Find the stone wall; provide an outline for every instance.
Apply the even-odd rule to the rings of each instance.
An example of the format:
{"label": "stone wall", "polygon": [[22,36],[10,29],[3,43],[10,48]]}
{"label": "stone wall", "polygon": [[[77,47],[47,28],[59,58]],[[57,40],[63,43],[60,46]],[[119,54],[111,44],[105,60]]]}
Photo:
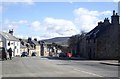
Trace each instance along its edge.
{"label": "stone wall", "polygon": [[98,59],[118,59],[118,53],[120,52],[118,52],[120,49],[118,47],[119,43],[118,45],[118,39],[119,41],[118,36],[119,38],[118,33],[118,29],[120,26],[120,25],[116,25],[118,24],[114,25],[112,24],[109,28],[100,35],[97,39],[97,44],[96,48],[97,46],[96,57]]}

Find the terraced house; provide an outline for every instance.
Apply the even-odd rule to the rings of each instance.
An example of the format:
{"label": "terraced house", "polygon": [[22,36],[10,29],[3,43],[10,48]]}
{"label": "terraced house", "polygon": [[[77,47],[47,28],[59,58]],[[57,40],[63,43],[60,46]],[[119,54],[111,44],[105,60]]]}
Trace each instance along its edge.
{"label": "terraced house", "polygon": [[35,53],[36,51],[37,56],[41,56],[41,52],[39,51],[41,51],[41,47],[36,38],[35,39],[31,41],[33,42],[35,49]]}
{"label": "terraced house", "polygon": [[[85,57],[89,59],[117,59],[119,58],[120,48],[120,40],[119,42],[120,38],[120,18],[118,14],[113,11],[113,15],[111,17],[111,23],[108,18],[105,18],[103,22],[102,21],[98,22],[98,25],[92,30],[86,34],[82,42],[81,42],[80,43],[80,48],[86,49],[84,50],[80,50],[80,55],[84,55],[82,56]],[[85,43],[84,45],[81,43],[83,42]]]}
{"label": "terraced house", "polygon": [[3,47],[2,36],[0,36],[0,47]]}
{"label": "terraced house", "polygon": [[0,32],[0,36],[2,39],[2,47],[6,47],[4,48],[9,49],[11,47],[13,52],[12,57],[16,56],[20,56],[21,55],[20,50],[20,41],[14,36],[13,35],[13,30],[10,30],[9,33],[4,32]]}
{"label": "terraced house", "polygon": [[20,50],[21,54],[24,52],[28,52],[27,42],[23,39],[19,39],[20,41]]}
{"label": "terraced house", "polygon": [[41,47],[36,38],[33,40],[31,39],[33,38],[30,38],[26,39],[19,39],[21,42],[21,48],[20,46],[21,50],[21,54],[23,52],[27,52],[30,57],[32,54],[32,53],[36,53],[36,56],[41,56],[41,52],[40,54],[41,50]]}

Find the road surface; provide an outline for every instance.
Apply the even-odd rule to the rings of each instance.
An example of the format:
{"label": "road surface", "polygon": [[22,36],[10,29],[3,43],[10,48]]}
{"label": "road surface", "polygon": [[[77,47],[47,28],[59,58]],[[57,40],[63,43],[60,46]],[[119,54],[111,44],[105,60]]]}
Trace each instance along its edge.
{"label": "road surface", "polygon": [[110,65],[100,64],[100,61],[96,61],[80,60],[79,61],[73,60],[64,60],[52,59],[36,57],[17,57],[13,58],[13,60],[1,61],[0,62],[0,69],[2,69],[2,73],[0,70],[0,75],[1,73],[2,77],[118,77],[118,66],[114,66]]}

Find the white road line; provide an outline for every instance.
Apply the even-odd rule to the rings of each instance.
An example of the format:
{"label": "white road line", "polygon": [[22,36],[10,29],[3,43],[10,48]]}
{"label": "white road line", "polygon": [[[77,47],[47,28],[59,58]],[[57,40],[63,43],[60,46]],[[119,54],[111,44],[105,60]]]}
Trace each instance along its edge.
{"label": "white road line", "polygon": [[93,73],[81,70],[77,69],[74,69],[75,71],[79,71],[83,73],[90,74],[88,75],[93,75],[99,77],[103,77],[103,76]]}

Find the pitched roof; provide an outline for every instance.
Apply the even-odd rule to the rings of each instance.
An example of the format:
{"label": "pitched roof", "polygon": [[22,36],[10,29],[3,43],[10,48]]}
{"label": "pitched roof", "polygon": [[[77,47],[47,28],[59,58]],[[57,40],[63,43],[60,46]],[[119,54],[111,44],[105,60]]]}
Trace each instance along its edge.
{"label": "pitched roof", "polygon": [[2,36],[0,34],[0,41],[2,41]]}
{"label": "pitched roof", "polygon": [[34,49],[31,45],[34,43],[30,42],[32,43],[28,43],[27,39],[23,39],[20,41],[25,43],[24,44],[23,46],[21,42],[21,46],[24,48],[27,47],[26,44],[27,46],[28,44],[28,48],[31,50],[35,50]]}
{"label": "pitched roof", "polygon": [[37,41],[33,40],[31,41],[36,45],[40,45]]}
{"label": "pitched roof", "polygon": [[25,45],[20,44],[20,48],[27,48],[27,46]]}
{"label": "pitched roof", "polygon": [[107,24],[102,23],[101,24],[97,26],[92,30],[86,34],[88,40],[89,39],[93,39],[98,37],[104,32],[102,31],[106,31],[111,25],[110,23],[106,25]]}
{"label": "pitched roof", "polygon": [[4,37],[5,39],[13,41],[19,41],[16,37],[8,33],[4,32],[0,32],[0,35]]}

